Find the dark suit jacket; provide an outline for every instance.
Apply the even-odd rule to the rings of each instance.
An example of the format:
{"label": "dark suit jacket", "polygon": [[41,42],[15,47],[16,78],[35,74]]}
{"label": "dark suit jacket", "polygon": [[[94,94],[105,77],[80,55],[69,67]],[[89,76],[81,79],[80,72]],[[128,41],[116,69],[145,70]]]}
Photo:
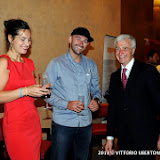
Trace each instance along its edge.
{"label": "dark suit jacket", "polygon": [[158,133],[156,115],[158,111],[160,114],[160,79],[159,74],[156,69],[152,66],[148,64],[142,63],[135,60],[135,61],[128,79],[125,91],[123,89],[121,79],[121,68],[119,69],[111,75],[111,78],[109,90],[109,106],[107,126],[107,136],[115,136],[114,130],[118,127],[118,137],[119,147],[125,141],[128,134],[134,144],[135,145],[139,146],[143,149],[144,146],[151,146],[149,145],[155,146],[157,141]]}

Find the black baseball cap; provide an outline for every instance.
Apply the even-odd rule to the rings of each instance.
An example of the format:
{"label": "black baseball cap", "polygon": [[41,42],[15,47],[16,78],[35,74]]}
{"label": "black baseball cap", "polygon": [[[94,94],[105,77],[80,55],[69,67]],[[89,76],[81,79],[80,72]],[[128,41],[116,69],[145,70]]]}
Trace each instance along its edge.
{"label": "black baseball cap", "polygon": [[85,28],[81,27],[77,27],[79,28],[76,28],[72,31],[71,36],[74,35],[80,35],[84,36],[88,38],[88,42],[91,42],[95,40],[90,36],[90,32]]}

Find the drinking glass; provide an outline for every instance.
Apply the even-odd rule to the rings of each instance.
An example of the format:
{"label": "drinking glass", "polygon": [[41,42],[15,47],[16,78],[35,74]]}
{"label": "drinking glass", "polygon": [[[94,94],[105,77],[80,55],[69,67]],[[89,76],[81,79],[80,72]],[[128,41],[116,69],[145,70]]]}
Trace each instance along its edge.
{"label": "drinking glass", "polygon": [[[43,74],[42,87],[47,84],[49,83],[48,77],[47,73],[45,73]],[[48,97],[49,96],[45,95],[46,107],[43,109],[52,109],[52,107],[49,107],[48,102]]]}
{"label": "drinking glass", "polygon": [[[80,95],[78,95],[78,101],[81,101],[84,108],[84,96]],[[77,115],[81,116],[85,116],[81,113],[77,113]]]}

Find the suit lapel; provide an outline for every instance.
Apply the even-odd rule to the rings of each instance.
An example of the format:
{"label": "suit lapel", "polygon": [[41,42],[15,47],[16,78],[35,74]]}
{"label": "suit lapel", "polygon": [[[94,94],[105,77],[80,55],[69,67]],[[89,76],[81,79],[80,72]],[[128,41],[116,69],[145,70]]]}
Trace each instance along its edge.
{"label": "suit lapel", "polygon": [[117,72],[117,80],[118,86],[119,86],[122,93],[124,93],[124,91],[121,78],[121,68],[119,68]]}
{"label": "suit lapel", "polygon": [[126,87],[125,92],[127,92],[129,88],[133,87],[133,85],[136,81],[136,78],[139,70],[138,63],[136,60],[135,61],[131,70],[127,83]]}

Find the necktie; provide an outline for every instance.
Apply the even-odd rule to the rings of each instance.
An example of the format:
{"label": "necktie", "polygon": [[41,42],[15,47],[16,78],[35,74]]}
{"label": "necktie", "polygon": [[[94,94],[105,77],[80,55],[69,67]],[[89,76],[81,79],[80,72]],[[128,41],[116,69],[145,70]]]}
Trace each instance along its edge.
{"label": "necktie", "polygon": [[125,68],[124,67],[122,74],[122,83],[124,90],[125,90],[127,82],[127,78],[125,72],[126,74],[127,69]]}

